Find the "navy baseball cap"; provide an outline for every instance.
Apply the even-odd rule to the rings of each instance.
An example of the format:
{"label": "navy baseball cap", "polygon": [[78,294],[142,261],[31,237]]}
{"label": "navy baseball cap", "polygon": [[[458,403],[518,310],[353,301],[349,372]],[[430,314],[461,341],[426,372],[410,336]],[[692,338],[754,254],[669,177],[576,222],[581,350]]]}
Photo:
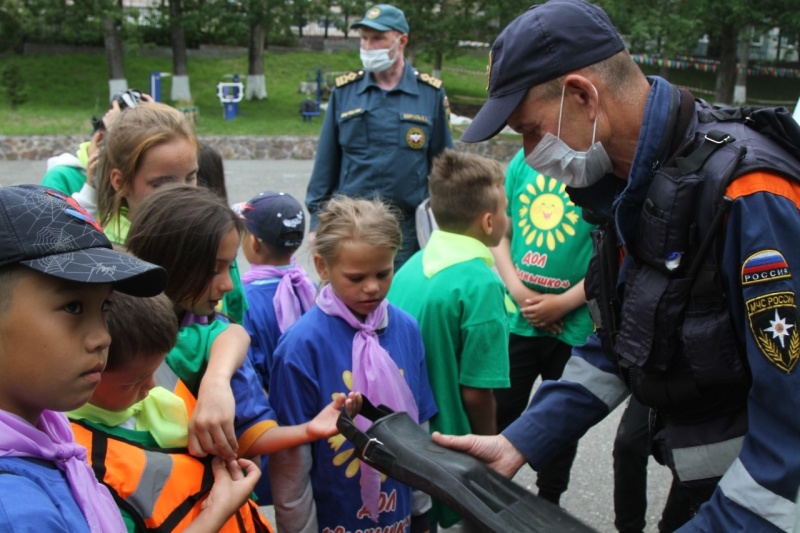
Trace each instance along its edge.
{"label": "navy baseball cap", "polygon": [[0,186],[0,266],[20,264],[45,274],[70,281],[95,284],[110,283],[115,290],[135,296],[154,296],[163,291],[167,281],[167,271],[161,267],[141,260],[131,255],[112,249],[112,245],[95,219],[72,198],[52,189],[35,185]]}
{"label": "navy baseball cap", "polygon": [[551,0],[545,4],[535,5],[511,22],[496,39],[490,52],[488,71],[488,99],[459,140],[466,142],[478,142],[486,140],[498,134],[505,126],[510,115],[519,105],[530,88],[601,61],[625,50],[625,44],[605,12],[600,7],[581,0]]}
{"label": "navy baseball cap", "polygon": [[301,204],[292,196],[284,192],[265,191],[248,201],[234,205],[233,209],[242,219],[247,230],[263,242],[274,246],[290,248],[301,246],[305,231],[305,216]]}
{"label": "navy baseball cap", "polygon": [[354,29],[362,27],[368,27],[383,32],[391,30],[395,30],[405,34],[409,33],[409,27],[403,11],[391,5],[385,4],[379,4],[368,9],[362,19],[352,24],[349,28]]}

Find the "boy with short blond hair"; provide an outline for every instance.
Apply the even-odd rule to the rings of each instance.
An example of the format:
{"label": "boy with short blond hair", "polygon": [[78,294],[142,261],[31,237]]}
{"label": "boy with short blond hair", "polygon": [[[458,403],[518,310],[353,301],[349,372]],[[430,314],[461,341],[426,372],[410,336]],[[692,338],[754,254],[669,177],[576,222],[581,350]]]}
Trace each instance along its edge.
{"label": "boy with short blond hair", "polygon": [[33,185],[0,187],[0,472],[0,531],[17,531],[35,522],[37,531],[118,532],[126,530],[109,492],[97,482],[86,461],[86,449],[75,444],[66,416],[59,412],[77,408],[88,400],[100,380],[110,340],[104,319],[111,290],[149,297],[163,290],[167,274],[162,268],[113,250],[94,218],[63,193]]}
{"label": "boy with short blond hair", "polygon": [[[495,262],[489,248],[499,243],[507,228],[504,174],[498,163],[476,155],[447,150],[435,160],[429,180],[430,206],[439,228],[433,232],[426,247],[414,255],[395,275],[388,299],[415,317],[419,323],[425,345],[428,374],[439,411],[430,421],[430,430],[457,435],[472,433],[496,434],[495,403],[492,389],[509,387],[508,346],[502,341],[508,337],[508,310],[504,285],[491,268]],[[439,502],[435,502],[430,517],[445,529],[460,520],[459,515]]]}
{"label": "boy with short blond hair", "polygon": [[505,230],[507,217],[497,216],[498,205],[504,201],[505,195],[504,185],[505,181],[504,173],[500,164],[493,160],[473,154],[456,152],[455,150],[448,150],[436,159],[429,180],[429,188],[431,209],[440,229],[446,232],[470,236],[492,247],[496,239],[488,234],[480,225],[484,217],[494,214],[495,231],[499,222]]}

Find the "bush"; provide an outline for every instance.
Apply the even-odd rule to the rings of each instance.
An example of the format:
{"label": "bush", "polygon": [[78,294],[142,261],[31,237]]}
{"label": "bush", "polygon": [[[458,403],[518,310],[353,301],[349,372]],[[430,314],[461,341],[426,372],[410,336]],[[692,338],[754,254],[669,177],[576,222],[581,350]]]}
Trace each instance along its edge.
{"label": "bush", "polygon": [[16,64],[9,64],[3,70],[0,79],[0,85],[9,99],[12,110],[25,103],[28,99],[20,69]]}

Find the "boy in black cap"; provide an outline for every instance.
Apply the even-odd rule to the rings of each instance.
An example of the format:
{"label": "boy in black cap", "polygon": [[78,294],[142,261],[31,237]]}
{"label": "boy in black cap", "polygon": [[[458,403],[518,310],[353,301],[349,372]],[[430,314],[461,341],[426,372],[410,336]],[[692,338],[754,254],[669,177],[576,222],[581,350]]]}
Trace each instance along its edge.
{"label": "boy in black cap", "polygon": [[249,201],[235,205],[234,209],[243,220],[246,231],[242,239],[242,249],[251,267],[242,277],[249,308],[245,315],[244,325],[251,337],[249,354],[256,369],[261,376],[264,389],[268,389],[272,353],[281,334],[314,304],[315,286],[301,265],[296,263],[294,255],[302,244],[305,231],[305,216],[301,204],[291,195],[281,192],[265,191],[254,197]]}
{"label": "boy in black cap", "polygon": [[109,491],[98,484],[86,461],[86,449],[75,445],[66,417],[60,412],[77,408],[88,400],[101,378],[110,341],[105,319],[109,296],[113,289],[136,296],[152,296],[163,290],[167,277],[164,269],[114,250],[94,218],[63,193],[30,184],[0,188],[0,364],[0,529],[6,531],[33,520],[41,531],[126,531]]}
{"label": "boy in black cap", "polygon": [[[303,268],[294,259],[294,255],[302,244],[306,227],[305,216],[302,206],[293,196],[282,192],[266,191],[254,197],[250,201],[234,205],[234,209],[244,221],[245,231],[242,240],[242,249],[251,267],[242,277],[248,308],[244,316],[244,326],[251,338],[248,355],[260,377],[264,390],[268,391],[273,352],[282,333],[314,304],[315,286]],[[264,476],[255,489],[261,503],[272,500],[268,477]],[[268,456],[263,456],[262,469],[266,472]]]}
{"label": "boy in black cap", "polygon": [[[471,142],[486,140],[508,125],[522,134],[527,164],[563,183],[572,201],[598,222],[594,252],[585,280],[586,297],[596,329],[584,345],[575,346],[561,379],[541,384],[524,414],[497,437],[433,437],[438,443],[473,452],[508,476],[527,461],[538,468],[565,445],[576,440],[632,394],[655,412],[651,419],[654,457],[669,466],[697,512],[680,531],[787,531],[793,529],[797,514],[795,501],[800,483],[800,370],[800,334],[796,296],[800,289],[800,250],[795,242],[800,231],[800,159],[785,140],[800,133],[785,109],[717,109],[657,76],[646,77],[633,61],[604,10],[583,0],[554,0],[534,6],[510,23],[497,38],[490,55],[488,100],[460,140]],[[781,134],[758,125],[780,123]]]}

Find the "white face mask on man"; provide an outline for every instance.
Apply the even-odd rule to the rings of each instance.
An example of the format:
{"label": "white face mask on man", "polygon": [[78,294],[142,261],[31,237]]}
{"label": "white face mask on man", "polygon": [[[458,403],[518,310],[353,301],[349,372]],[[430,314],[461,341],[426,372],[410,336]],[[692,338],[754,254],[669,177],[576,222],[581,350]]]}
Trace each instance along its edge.
{"label": "white face mask on man", "polygon": [[371,72],[382,72],[388,69],[394,64],[398,57],[396,52],[400,39],[399,35],[395,41],[389,49],[376,49],[372,50],[360,49],[360,56],[364,69]]}
{"label": "white face mask on man", "polygon": [[611,160],[600,142],[595,142],[595,137],[597,122],[596,115],[593,128],[592,144],[587,152],[579,152],[570,148],[560,137],[561,122],[565,91],[565,86],[562,93],[557,136],[547,133],[533,150],[525,159],[527,164],[542,174],[552,177],[568,186],[575,188],[587,187],[597,182],[606,174],[610,173],[613,168]]}

